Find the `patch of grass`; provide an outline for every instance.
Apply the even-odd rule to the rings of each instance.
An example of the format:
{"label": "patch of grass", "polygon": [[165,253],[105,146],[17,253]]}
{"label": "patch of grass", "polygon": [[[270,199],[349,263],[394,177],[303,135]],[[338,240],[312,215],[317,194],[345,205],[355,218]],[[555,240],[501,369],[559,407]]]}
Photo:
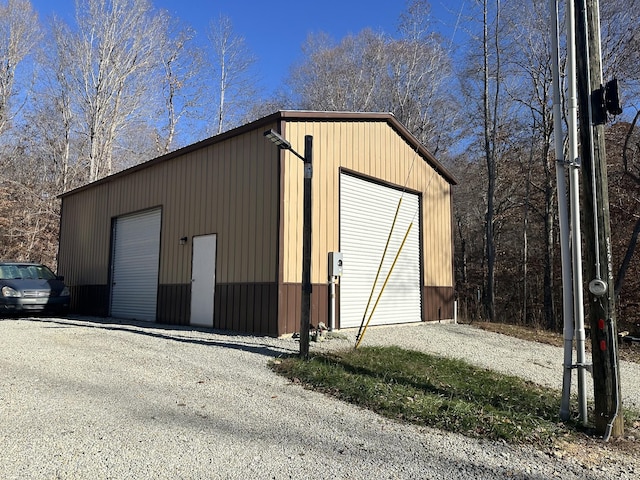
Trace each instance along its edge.
{"label": "patch of grass", "polygon": [[552,438],[571,431],[557,419],[561,393],[554,390],[546,389],[520,379],[472,366],[460,360],[448,359],[395,347],[363,347],[357,350],[318,354],[306,362],[292,356],[272,363],[274,370],[296,382],[374,411],[387,417],[470,436],[519,443],[550,444]]}

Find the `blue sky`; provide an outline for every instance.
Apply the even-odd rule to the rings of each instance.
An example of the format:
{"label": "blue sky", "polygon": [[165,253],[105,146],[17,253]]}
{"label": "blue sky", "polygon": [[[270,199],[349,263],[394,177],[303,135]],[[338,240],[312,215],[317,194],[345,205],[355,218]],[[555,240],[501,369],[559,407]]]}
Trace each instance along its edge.
{"label": "blue sky", "polygon": [[[355,34],[367,27],[395,35],[400,15],[406,8],[406,0],[274,0],[270,2],[263,0],[151,0],[156,7],[164,9],[193,27],[202,41],[206,40],[206,30],[210,22],[223,14],[231,18],[235,33],[245,37],[248,47],[258,58],[257,69],[268,92],[274,91],[287,75],[290,67],[301,55],[301,46],[310,32],[328,32],[336,41],[349,34]],[[450,41],[457,14],[471,0],[431,0],[434,27],[438,29]],[[72,23],[76,0],[31,0],[43,22],[53,13]]]}

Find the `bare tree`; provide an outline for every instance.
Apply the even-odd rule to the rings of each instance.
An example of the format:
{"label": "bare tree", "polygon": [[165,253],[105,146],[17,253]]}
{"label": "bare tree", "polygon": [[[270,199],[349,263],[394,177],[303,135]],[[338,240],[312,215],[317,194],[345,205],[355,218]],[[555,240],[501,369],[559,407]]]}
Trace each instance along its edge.
{"label": "bare tree", "polygon": [[8,258],[52,260],[47,255],[41,256],[43,243],[47,243],[46,251],[53,251],[51,247],[56,237],[45,232],[49,225],[44,219],[55,206],[51,196],[40,188],[41,177],[37,162],[33,164],[23,141],[22,114],[32,94],[33,78],[28,69],[22,69],[29,55],[36,53],[41,37],[40,27],[37,14],[28,0],[10,0],[0,4],[0,134],[2,138],[0,158],[0,249],[0,257]]}
{"label": "bare tree", "polygon": [[165,118],[165,122],[158,125],[157,148],[160,154],[167,153],[175,142],[178,125],[185,117],[197,117],[203,94],[204,87],[199,81],[202,77],[203,67],[203,60],[201,52],[193,47],[191,43],[195,35],[193,30],[170,17],[165,10],[159,13],[159,30],[157,51],[163,74],[163,85],[164,111],[160,116]]}
{"label": "bare tree", "polygon": [[457,118],[455,105],[457,101],[452,92],[450,59],[440,44],[440,39],[430,30],[429,17],[430,6],[425,0],[415,0],[409,4],[408,10],[401,19],[400,38],[395,39],[387,35],[366,29],[356,35],[347,36],[336,44],[324,33],[309,36],[303,48],[305,60],[291,70],[289,83],[298,100],[300,107],[306,109],[359,111],[392,111],[405,126],[435,154],[440,152],[446,143],[443,138],[451,138]]}
{"label": "bare tree", "polygon": [[[490,33],[488,0],[483,0],[482,4],[483,14],[483,35],[482,39],[483,59],[482,73],[483,77],[483,111],[483,142],[487,172],[487,204],[485,224],[487,271],[487,278],[485,288],[485,308],[488,319],[493,322],[496,318],[495,311],[495,265],[496,261],[495,230],[495,199],[497,172],[497,153],[498,115],[501,81],[501,51],[499,43],[498,31],[500,8],[500,1],[496,0],[496,20],[493,25],[495,29],[494,34]],[[495,57],[491,67],[491,56]]]}
{"label": "bare tree", "polygon": [[[384,72],[386,64],[386,45],[388,41],[385,36],[366,29],[356,36],[348,35],[338,45],[334,43],[326,33],[310,34],[302,48],[305,55],[304,61],[293,69],[288,81],[298,98],[301,108],[336,111],[366,111],[375,109],[380,99],[377,95],[383,92]],[[390,103],[387,92],[384,92],[384,98]]]}
{"label": "bare tree", "polygon": [[211,21],[209,29],[209,40],[212,51],[212,66],[216,83],[217,105],[215,122],[215,133],[220,133],[231,126],[233,127],[251,105],[251,101],[257,94],[257,80],[252,68],[256,61],[256,57],[251,53],[246,44],[245,38],[234,33],[232,22],[229,17],[221,15],[217,22]]}
{"label": "bare tree", "polygon": [[[635,212],[640,204],[640,199],[637,193],[640,186],[640,132],[638,132],[637,124],[640,117],[640,111],[638,111],[629,125],[619,125],[627,131],[625,131],[621,157],[622,157],[623,177],[624,183],[619,181],[612,185],[614,192],[619,189],[618,184],[622,183],[622,189],[628,192],[626,196],[631,198],[626,203],[625,215],[633,218]],[[615,287],[615,291],[616,299],[618,299],[624,284],[625,279],[635,251],[640,233],[640,216],[636,215],[635,222],[621,262],[616,276]],[[617,203],[621,204],[624,202],[620,201]]]}
{"label": "bare tree", "polygon": [[57,250],[57,226],[59,219],[59,204],[55,196],[47,184],[42,182],[41,165],[36,159],[21,155],[21,163],[15,164],[23,167],[21,172],[14,172],[15,178],[4,178],[0,184],[0,215],[2,219],[0,223],[0,257],[24,260],[40,261],[55,267],[55,254]]}
{"label": "bare tree", "polygon": [[[3,190],[0,194],[0,210],[14,212],[0,233],[3,244],[0,254],[18,258],[42,259],[54,265],[59,214],[58,194],[108,174],[119,168],[167,151],[177,136],[177,124],[194,101],[185,90],[193,91],[190,81],[195,73],[185,54],[189,31],[176,28],[166,13],[156,14],[146,0],[84,0],[77,3],[76,24],[72,26],[53,18],[47,48],[35,59],[40,67],[34,93],[21,109],[20,123],[0,159],[11,163],[10,176],[2,176]],[[19,96],[26,98],[24,89]]]}
{"label": "bare tree", "polygon": [[481,316],[479,288],[484,279],[484,252],[485,248],[483,227],[484,211],[483,205],[484,187],[486,179],[486,171],[479,162],[471,161],[472,159],[463,155],[453,161],[452,168],[459,182],[454,195],[454,216],[457,232],[455,245],[456,249],[455,261],[456,265],[456,286],[461,312],[461,318],[471,321]]}
{"label": "bare tree", "polygon": [[39,81],[39,88],[35,96],[33,109],[26,113],[23,144],[27,146],[32,155],[40,159],[50,170],[48,182],[54,186],[58,194],[76,186],[87,178],[79,178],[71,172],[77,164],[73,150],[74,144],[74,130],[77,120],[74,113],[72,99],[72,79],[69,74],[72,70],[73,58],[60,54],[56,48],[60,43],[55,36],[62,32],[54,27],[53,36],[49,41],[51,48],[42,50],[39,59],[42,70]]}
{"label": "bare tree", "polygon": [[158,84],[149,80],[149,74],[154,71],[157,59],[154,49],[160,25],[147,0],[82,0],[77,3],[76,30],[59,21],[54,26],[54,35],[60,65],[68,69],[59,75],[66,80],[60,87],[67,88],[72,108],[81,115],[76,124],[81,143],[81,162],[87,162],[88,180],[92,181],[114,172],[114,158],[118,147],[122,148],[123,135],[133,124],[140,122],[145,107],[150,107],[158,97],[153,89]]}
{"label": "bare tree", "polygon": [[452,93],[452,65],[448,53],[442,45],[442,39],[432,29],[429,1],[424,0],[412,0],[400,18],[400,39],[391,44],[389,55],[390,77],[389,88],[393,92],[392,103],[389,109],[436,155],[451,142],[458,119],[455,97]]}
{"label": "bare tree", "polygon": [[615,77],[621,80],[624,90],[624,97],[627,103],[633,102],[637,109],[640,105],[640,31],[637,27],[640,22],[640,0],[613,0],[599,3],[601,22],[602,62],[605,81]]}
{"label": "bare tree", "polygon": [[[640,171],[638,157],[640,149],[637,125],[640,119],[640,33],[636,27],[640,21],[640,0],[616,1],[600,3],[602,53],[604,76],[605,81],[617,77],[621,84],[624,110],[622,119],[629,119],[629,123],[621,122],[610,130],[625,129],[621,149],[613,148],[611,152],[607,149],[608,157],[620,157],[623,167],[622,191],[636,192],[640,181]],[[615,284],[615,294],[617,299],[623,287],[627,273],[635,251],[640,233],[640,220],[637,216],[634,226],[623,249],[620,253],[622,257]],[[640,201],[637,195],[622,193],[617,206],[629,212],[635,212]],[[615,228],[617,238],[625,230]],[[617,191],[615,183],[612,188]],[[621,314],[618,318],[624,318]]]}
{"label": "bare tree", "polygon": [[19,66],[26,56],[33,52],[41,37],[38,16],[28,0],[9,0],[5,3],[0,4],[0,135],[9,127],[12,116],[11,101],[18,92],[15,88],[16,73]]}
{"label": "bare tree", "polygon": [[[530,153],[525,158],[523,169],[530,180],[526,182],[526,190],[523,202],[524,207],[523,248],[527,248],[527,237],[530,232],[529,213],[538,213],[542,219],[544,227],[539,243],[543,244],[544,282],[543,292],[544,320],[546,328],[555,329],[559,326],[555,315],[554,280],[554,269],[556,244],[555,237],[556,207],[555,159],[551,150],[553,129],[553,121],[551,107],[551,64],[549,40],[551,36],[548,24],[548,4],[543,2],[523,2],[517,5],[507,5],[507,10],[503,16],[509,26],[509,31],[514,32],[513,41],[506,53],[505,69],[511,78],[516,79],[507,85],[506,90],[512,100],[523,107],[522,132],[528,137],[525,141],[530,145]],[[523,282],[526,287],[528,281],[527,274],[528,255],[523,253]],[[523,294],[523,309],[527,306],[528,293]],[[532,198],[536,193],[542,195],[539,200]]]}

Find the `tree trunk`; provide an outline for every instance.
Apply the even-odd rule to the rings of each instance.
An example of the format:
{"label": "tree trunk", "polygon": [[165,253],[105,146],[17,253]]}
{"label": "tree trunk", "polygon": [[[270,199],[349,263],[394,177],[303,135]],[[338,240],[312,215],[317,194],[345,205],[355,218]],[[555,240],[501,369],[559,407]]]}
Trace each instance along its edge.
{"label": "tree trunk", "polygon": [[498,43],[498,34],[499,0],[496,1],[496,29],[494,35],[496,63],[495,82],[496,82],[492,106],[490,99],[490,87],[489,54],[488,15],[487,0],[485,0],[483,6],[483,34],[484,88],[483,96],[484,134],[484,144],[487,172],[487,207],[485,219],[487,274],[485,296],[485,313],[489,321],[495,321],[495,268],[496,254],[494,225],[495,221],[495,197],[497,173],[496,158],[497,114],[500,79],[500,61]]}
{"label": "tree trunk", "polygon": [[557,331],[559,327],[555,311],[554,284],[554,266],[555,262],[554,223],[555,218],[554,211],[554,201],[556,194],[554,175],[552,173],[546,160],[549,156],[549,148],[545,147],[544,151],[545,173],[546,182],[545,187],[545,205],[544,210],[545,214],[544,223],[545,240],[544,243],[546,255],[544,261],[544,284],[543,288],[544,310],[544,318],[547,328]]}
{"label": "tree trunk", "polygon": [[640,233],[640,217],[636,222],[636,223],[625,254],[617,275],[615,285],[615,297],[617,301],[623,285],[625,276],[634,253]]}
{"label": "tree trunk", "polygon": [[[627,271],[635,250],[640,232],[640,218],[636,222],[632,235],[628,243],[626,252],[616,277],[615,288],[615,298],[618,299],[622,288]],[[628,146],[632,135],[639,118],[640,118],[640,111],[636,113],[629,127],[625,140],[623,148],[623,160],[625,175],[635,181],[640,187],[640,178],[629,171]]]}
{"label": "tree trunk", "polygon": [[522,320],[524,324],[528,324],[528,298],[529,294],[528,289],[528,241],[529,219],[529,215],[531,207],[531,175],[533,155],[533,144],[530,152],[529,161],[526,166],[527,170],[526,176],[523,221],[523,241],[522,264],[523,291],[522,300]]}

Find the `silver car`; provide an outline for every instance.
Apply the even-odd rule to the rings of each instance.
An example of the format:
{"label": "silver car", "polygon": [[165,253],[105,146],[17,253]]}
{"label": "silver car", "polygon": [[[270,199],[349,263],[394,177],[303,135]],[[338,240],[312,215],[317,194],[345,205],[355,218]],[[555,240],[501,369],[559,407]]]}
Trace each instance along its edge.
{"label": "silver car", "polygon": [[69,309],[70,299],[70,292],[63,282],[63,278],[57,276],[47,267],[41,264],[20,262],[0,262],[0,315],[14,315],[44,313],[53,313],[59,315],[66,315]]}

